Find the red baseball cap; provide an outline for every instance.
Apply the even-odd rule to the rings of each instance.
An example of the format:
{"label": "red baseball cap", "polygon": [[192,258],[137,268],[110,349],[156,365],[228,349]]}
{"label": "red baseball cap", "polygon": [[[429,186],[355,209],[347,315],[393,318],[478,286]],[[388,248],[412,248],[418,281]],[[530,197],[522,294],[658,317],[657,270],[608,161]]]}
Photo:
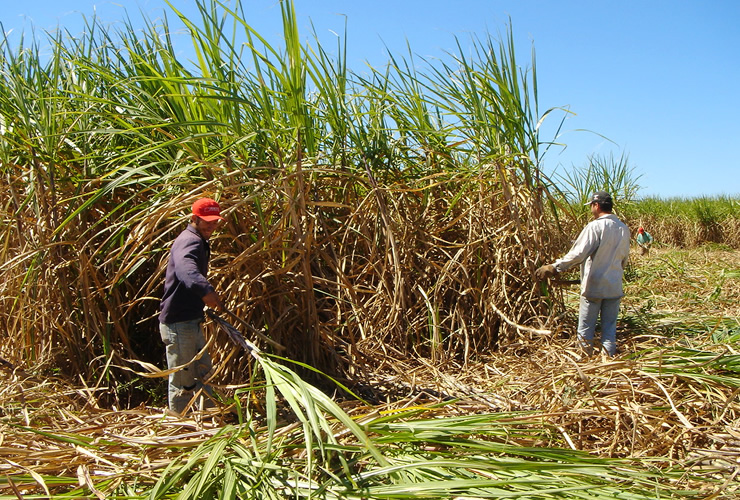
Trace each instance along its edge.
{"label": "red baseball cap", "polygon": [[197,200],[192,206],[192,214],[204,220],[209,222],[217,220],[221,220],[225,219],[220,214],[220,207],[218,203],[212,199],[208,198],[203,198]]}

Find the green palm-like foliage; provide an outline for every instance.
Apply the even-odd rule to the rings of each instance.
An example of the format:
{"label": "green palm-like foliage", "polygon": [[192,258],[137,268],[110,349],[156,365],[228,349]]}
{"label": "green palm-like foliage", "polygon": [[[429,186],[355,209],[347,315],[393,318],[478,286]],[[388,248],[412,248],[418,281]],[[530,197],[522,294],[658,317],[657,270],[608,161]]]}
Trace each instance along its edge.
{"label": "green palm-like foliage", "polygon": [[615,204],[615,211],[620,214],[629,213],[631,204],[637,200],[640,187],[638,181],[641,176],[635,174],[636,168],[630,164],[627,153],[623,153],[616,159],[613,154],[605,155],[590,155],[586,166],[564,173],[560,178],[563,187],[565,199],[578,209],[588,201],[591,194],[596,191],[606,191],[611,194]]}

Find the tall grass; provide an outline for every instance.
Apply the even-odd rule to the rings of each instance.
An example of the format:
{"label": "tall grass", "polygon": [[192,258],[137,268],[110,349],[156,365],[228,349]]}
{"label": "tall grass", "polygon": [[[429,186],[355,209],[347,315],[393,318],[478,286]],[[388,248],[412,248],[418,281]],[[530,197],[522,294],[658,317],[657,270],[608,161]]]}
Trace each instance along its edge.
{"label": "tall grass", "polygon": [[[333,374],[358,375],[376,352],[464,359],[538,332],[551,312],[540,300],[531,272],[553,245],[541,229],[548,218],[540,187],[538,122],[553,111],[538,115],[534,61],[525,69],[516,60],[511,31],[500,41],[476,38],[434,63],[389,53],[388,65],[358,75],[349,70],[341,37],[335,50],[301,42],[292,2],[280,2],[285,42],[274,46],[247,23],[245,13],[213,1],[198,1],[200,19],[187,19],[172,5],[171,12],[189,32],[195,60],[181,61],[167,17],[138,29],[127,19],[118,30],[91,19],[80,36],[61,32],[50,39],[51,57],[44,57],[38,45],[14,45],[3,39],[0,90],[2,189],[3,282],[0,286],[0,325],[7,338],[0,352],[14,361],[56,368],[92,381],[124,376],[108,367],[132,358],[161,359],[155,317],[169,243],[184,225],[189,205],[199,196],[213,196],[223,204],[227,222],[213,241],[212,280],[235,312],[288,347],[287,356]],[[232,363],[224,372],[225,381],[242,379],[246,361]],[[216,359],[226,356],[219,340]]]}

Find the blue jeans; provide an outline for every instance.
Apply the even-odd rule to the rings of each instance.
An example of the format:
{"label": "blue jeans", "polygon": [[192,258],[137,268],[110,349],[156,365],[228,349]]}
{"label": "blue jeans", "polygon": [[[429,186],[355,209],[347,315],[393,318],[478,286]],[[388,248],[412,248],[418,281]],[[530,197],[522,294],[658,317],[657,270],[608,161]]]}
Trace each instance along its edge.
{"label": "blue jeans", "polygon": [[[203,393],[212,394],[212,389],[203,382],[212,369],[212,360],[206,351],[200,358],[190,365],[173,373],[169,374],[168,389],[168,403],[171,410],[181,413],[200,391],[200,396],[196,402],[197,406],[201,409],[210,401]],[[160,335],[166,347],[167,364],[169,369],[189,363],[206,346],[205,338],[201,327],[202,319],[168,324],[160,324]]]}
{"label": "blue jeans", "polygon": [[616,355],[616,329],[617,319],[621,298],[609,299],[591,299],[581,296],[580,301],[578,325],[578,337],[582,347],[583,347],[589,355],[593,352],[594,344],[594,336],[596,327],[597,319],[600,315],[601,321],[601,347],[611,356]]}

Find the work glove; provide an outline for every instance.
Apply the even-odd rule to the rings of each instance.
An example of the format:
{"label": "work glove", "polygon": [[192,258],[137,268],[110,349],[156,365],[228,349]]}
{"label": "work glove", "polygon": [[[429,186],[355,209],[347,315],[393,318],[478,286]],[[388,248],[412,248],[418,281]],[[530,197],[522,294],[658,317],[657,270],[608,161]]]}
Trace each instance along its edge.
{"label": "work glove", "polygon": [[557,271],[553,265],[545,265],[538,268],[535,272],[535,277],[539,280],[544,280],[552,277],[556,275]]}

